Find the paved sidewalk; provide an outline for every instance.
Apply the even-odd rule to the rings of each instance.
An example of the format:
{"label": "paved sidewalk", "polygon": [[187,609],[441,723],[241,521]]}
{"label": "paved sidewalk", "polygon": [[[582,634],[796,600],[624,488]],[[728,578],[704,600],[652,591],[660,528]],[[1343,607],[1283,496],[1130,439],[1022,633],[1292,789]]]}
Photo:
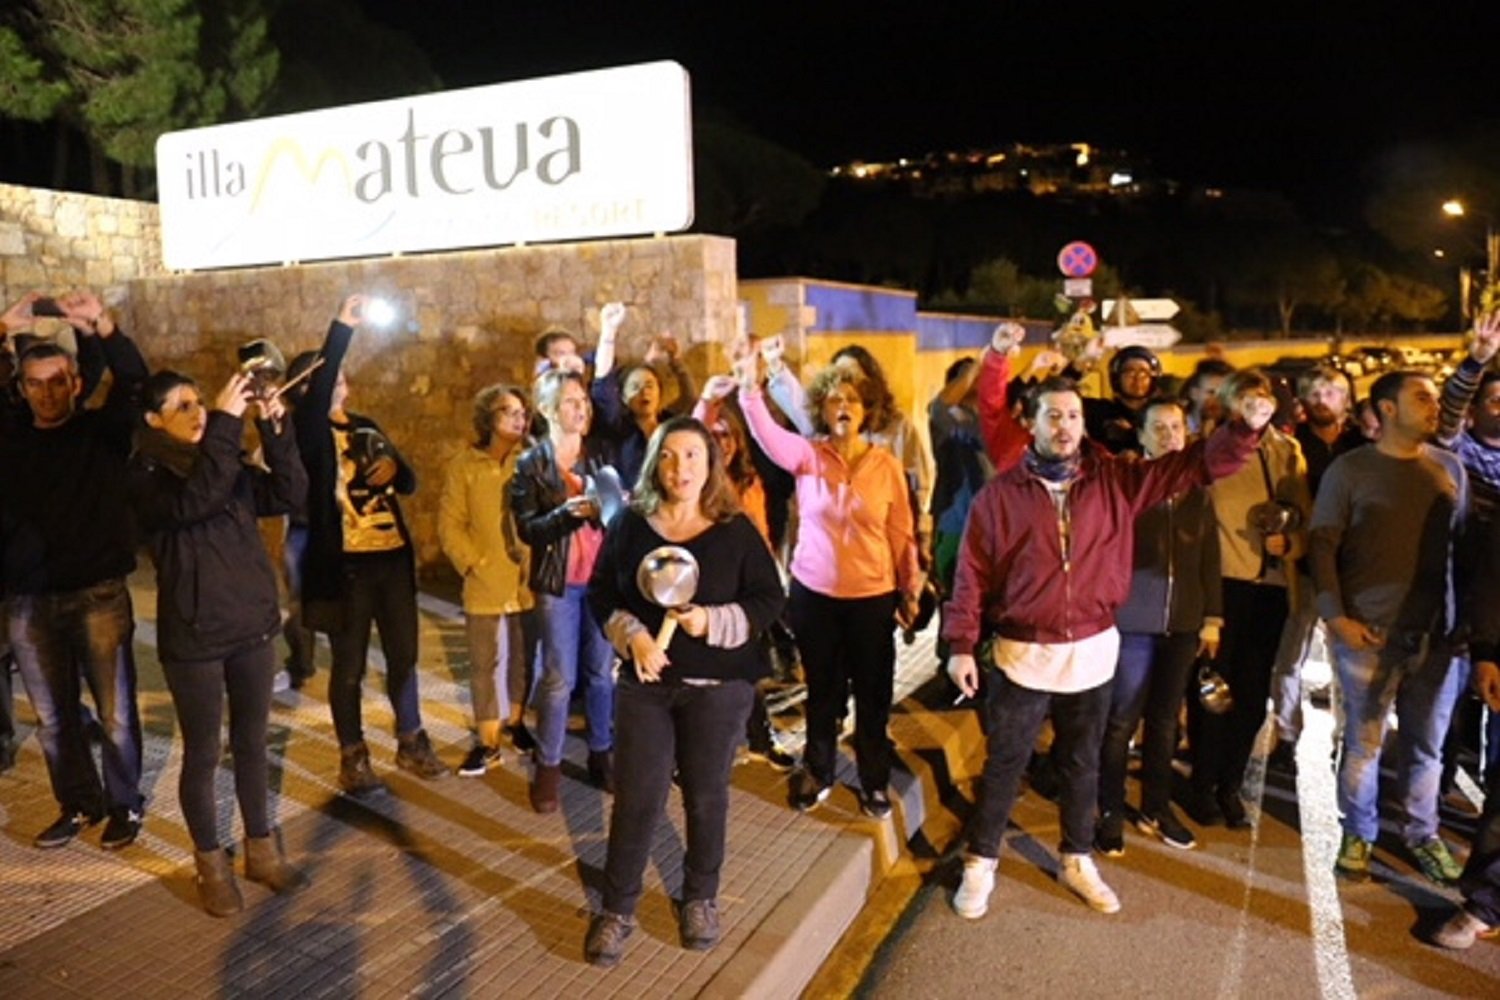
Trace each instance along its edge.
{"label": "paved sidewalk", "polygon": [[[145,726],[147,822],[138,844],[116,854],[99,850],[97,826],[60,851],[38,852],[29,842],[56,815],[38,745],[27,738],[15,769],[0,777],[0,997],[177,996],[794,996],[834,944],[895,847],[895,826],[861,818],[852,790],[840,788],[827,806],[806,817],[786,808],[786,778],[755,762],[735,768],[729,843],[721,895],[724,940],[703,954],[679,948],[670,899],[680,882],[682,814],[676,794],[653,848],[638,928],[622,966],[601,972],[582,961],[582,940],[602,875],[609,798],[585,782],[583,742],[570,735],[561,813],[538,817],[526,804],[526,766],[513,755],[483,779],[450,777],[428,784],[395,769],[391,719],[376,653],[365,700],[366,739],[392,794],[357,804],[336,791],[337,749],[325,700],[326,650],[320,651],[319,674],[302,694],[280,694],[271,721],[275,803],[288,853],[311,873],[312,888],[284,900],[242,880],[246,912],[222,921],[200,911],[192,884],[191,844],[176,801],[180,749],[172,707],[156,660],[149,573],[134,579],[142,719]],[[467,676],[461,623],[450,604],[423,601],[421,685],[425,723],[443,760],[456,765],[469,745]],[[902,694],[935,671],[930,634],[901,651]],[[228,771],[219,772],[220,833],[227,844],[238,832]],[[919,805],[919,779],[905,776],[894,792]],[[24,734],[33,718],[17,683],[16,710]]]}

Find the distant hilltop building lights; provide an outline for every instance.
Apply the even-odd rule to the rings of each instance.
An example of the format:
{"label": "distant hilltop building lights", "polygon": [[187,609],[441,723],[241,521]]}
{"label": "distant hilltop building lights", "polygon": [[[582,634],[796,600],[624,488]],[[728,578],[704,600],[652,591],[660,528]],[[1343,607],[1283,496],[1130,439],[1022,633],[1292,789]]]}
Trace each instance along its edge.
{"label": "distant hilltop building lights", "polygon": [[1088,142],[1031,145],[1016,143],[998,149],[936,152],[887,162],[855,161],[835,166],[829,172],[832,177],[858,183],[891,183],[909,186],[914,194],[934,197],[1023,190],[1039,196],[1128,196],[1140,194],[1147,188],[1142,180],[1150,165],[1122,150],[1103,149]]}

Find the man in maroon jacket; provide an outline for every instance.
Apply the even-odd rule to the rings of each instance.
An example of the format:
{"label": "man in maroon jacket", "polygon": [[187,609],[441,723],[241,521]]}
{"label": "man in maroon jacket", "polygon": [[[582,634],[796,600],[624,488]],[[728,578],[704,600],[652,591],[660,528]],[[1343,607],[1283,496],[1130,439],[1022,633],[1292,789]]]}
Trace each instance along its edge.
{"label": "man in maroon jacket", "polygon": [[[987,755],[962,884],[952,903],[961,916],[977,919],[987,911],[1002,836],[1039,728],[1050,711],[1057,736],[1051,753],[1063,780],[1060,882],[1100,912],[1116,913],[1120,902],[1096,871],[1091,852],[1101,742],[1119,643],[1113,615],[1128,592],[1132,568],[1133,523],[1137,514],[1177,493],[1234,472],[1245,463],[1274,410],[1274,399],[1249,393],[1229,402],[1235,416],[1205,441],[1154,461],[1117,460],[1085,437],[1082,398],[1072,381],[1053,377],[1034,387],[1024,407],[1032,439],[1018,462],[987,484],[973,504],[960,552],[953,596],[947,605],[943,634],[952,649],[948,672],[967,697],[978,693],[980,668],[975,655],[986,664]],[[996,353],[1003,354],[1015,335],[997,329]]]}

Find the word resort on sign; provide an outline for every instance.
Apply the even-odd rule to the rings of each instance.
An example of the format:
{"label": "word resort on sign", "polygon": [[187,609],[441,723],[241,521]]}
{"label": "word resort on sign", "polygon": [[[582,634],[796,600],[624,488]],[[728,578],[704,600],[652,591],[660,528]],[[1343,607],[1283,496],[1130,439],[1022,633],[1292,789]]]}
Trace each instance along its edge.
{"label": "word resort on sign", "polygon": [[168,133],[157,141],[164,263],[177,270],[676,231],[692,225],[693,199],[689,83],[678,63],[659,62]]}

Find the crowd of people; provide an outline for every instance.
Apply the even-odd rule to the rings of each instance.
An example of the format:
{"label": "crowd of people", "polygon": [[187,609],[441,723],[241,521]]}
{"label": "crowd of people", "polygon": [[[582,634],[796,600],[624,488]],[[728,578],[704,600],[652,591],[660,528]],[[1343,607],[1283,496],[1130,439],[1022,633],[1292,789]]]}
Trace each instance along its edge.
{"label": "crowd of people", "polygon": [[[1434,937],[1458,948],[1500,925],[1500,739],[1480,763],[1492,793],[1466,868],[1438,833],[1438,810],[1462,744],[1467,690],[1500,717],[1500,569],[1493,512],[1500,488],[1500,316],[1477,322],[1467,359],[1441,389],[1418,371],[1387,372],[1368,391],[1372,426],[1355,419],[1351,383],[1335,369],[1311,367],[1288,393],[1264,373],[1210,358],[1174,393],[1152,351],[1125,347],[1108,360],[1111,399],[1087,398],[1078,386],[1096,351],[1073,362],[1048,349],[1014,375],[1022,327],[1002,322],[982,356],[955,362],[928,408],[925,436],[899,407],[877,357],[856,343],[799,381],[778,337],[736,341],[730,370],[695,385],[670,334],[654,335],[642,359],[623,362],[616,351],[627,308],[607,303],[592,352],[569,330],[543,331],[528,384],[497,382],[474,395],[468,439],[446,466],[436,529],[461,580],[474,741],[455,768],[441,761],[421,721],[415,550],[400,500],[418,488],[412,467],[376,421],[353,410],[344,356],[366,322],[364,296],[344,300],[320,348],[294,358],[279,383],[245,368],[208,400],[190,374],[154,371],[95,294],[78,292],[54,300],[32,292],[0,314],[12,364],[0,417],[0,470],[22,470],[0,494],[0,574],[6,622],[0,671],[0,770],[15,758],[8,684],[13,660],[31,704],[59,816],[33,842],[56,849],[101,821],[105,849],[131,845],[145,818],[129,577],[141,545],[155,570],[157,646],[184,743],[178,794],[194,847],[197,893],[206,912],[225,917],[244,907],[213,802],[225,707],[246,877],[287,894],[309,880],[282,852],[270,803],[266,735],[282,635],[293,686],[311,676],[310,634],[323,633],[332,652],[327,696],[345,795],[385,794],[363,731],[362,704],[372,626],[380,636],[399,767],[425,780],[482,776],[508,753],[531,756],[529,803],[540,814],[560,809],[567,719],[576,698],[586,719],[587,779],[613,796],[602,902],[584,937],[588,962],[617,964],[631,935],[649,849],[673,781],[682,789],[687,831],[678,919],[684,948],[716,944],[731,772],[739,747],[783,770],[797,764],[779,744],[764,698],[774,659],[794,659],[806,683],[806,745],[787,792],[790,807],[808,812],[828,800],[850,711],[860,810],[877,821],[890,815],[894,752],[888,734],[898,630],[920,627],[924,598],[943,597],[940,648],[954,685],[977,704],[988,744],[953,909],[974,920],[988,912],[1004,830],[1025,777],[1052,774],[1062,819],[1058,882],[1104,914],[1122,907],[1094,859],[1123,854],[1127,824],[1177,850],[1195,848],[1195,826],[1249,827],[1242,786],[1259,732],[1274,717],[1273,768],[1296,768],[1302,665],[1323,633],[1334,665],[1342,876],[1367,879],[1377,838],[1377,774],[1393,712],[1404,849],[1427,879],[1462,886],[1467,903]],[[257,520],[285,518],[283,589]],[[30,332],[47,315],[71,327],[76,349]],[[1138,807],[1127,805],[1127,763],[1133,743],[1143,758]],[[1185,752],[1190,780],[1174,790],[1174,758]],[[1036,745],[1048,718],[1054,738],[1043,756]]]}

